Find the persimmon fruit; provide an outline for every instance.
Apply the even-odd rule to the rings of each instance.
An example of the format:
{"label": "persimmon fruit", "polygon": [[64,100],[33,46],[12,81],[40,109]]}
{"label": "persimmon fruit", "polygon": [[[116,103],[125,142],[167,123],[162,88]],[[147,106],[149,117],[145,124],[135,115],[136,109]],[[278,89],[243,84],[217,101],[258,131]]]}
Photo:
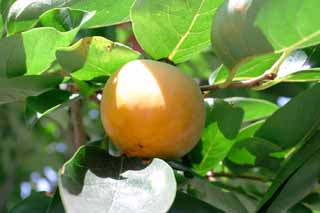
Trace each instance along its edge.
{"label": "persimmon fruit", "polygon": [[174,158],[183,156],[191,150],[197,143],[200,137],[205,121],[205,111],[203,99],[201,92],[195,81],[174,66],[166,63],[149,60],[135,60],[128,63],[121,68],[109,78],[104,88],[101,103],[101,118],[105,130],[112,140],[115,146],[119,148],[123,153],[130,157],[136,157],[151,158],[155,157],[166,158]]}

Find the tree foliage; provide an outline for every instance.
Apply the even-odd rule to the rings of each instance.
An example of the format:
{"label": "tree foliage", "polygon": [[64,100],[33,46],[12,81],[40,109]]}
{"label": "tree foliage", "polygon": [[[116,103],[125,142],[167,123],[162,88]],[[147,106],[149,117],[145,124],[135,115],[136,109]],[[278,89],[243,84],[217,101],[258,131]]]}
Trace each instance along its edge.
{"label": "tree foliage", "polygon": [[[119,0],[72,0],[68,1],[18,0],[0,0],[0,208],[1,212],[197,212],[320,212],[320,48],[319,0]],[[101,93],[106,82],[111,75],[128,62],[143,58],[164,62],[178,67],[181,71],[195,79],[204,95],[206,114],[205,128],[196,147],[181,159],[144,159],[123,157],[103,130],[99,116]],[[50,185],[46,188],[40,187],[43,182]],[[25,195],[25,183],[29,191]]]}

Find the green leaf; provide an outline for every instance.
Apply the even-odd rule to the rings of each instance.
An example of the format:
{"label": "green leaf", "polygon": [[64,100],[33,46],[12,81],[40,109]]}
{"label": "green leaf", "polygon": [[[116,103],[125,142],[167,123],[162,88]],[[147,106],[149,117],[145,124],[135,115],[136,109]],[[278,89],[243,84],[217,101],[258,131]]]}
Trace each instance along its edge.
{"label": "green leaf", "polygon": [[297,204],[293,207],[288,210],[287,212],[290,213],[318,213],[316,212],[315,212],[303,205],[299,203]]}
{"label": "green leaf", "polygon": [[221,64],[220,62],[211,49],[208,49],[192,56],[189,60],[184,62],[177,65],[182,71],[188,74],[193,78],[208,79],[214,69],[218,68]]}
{"label": "green leaf", "polygon": [[252,136],[255,132],[262,124],[262,122],[257,122],[247,127],[242,129],[235,139],[231,140],[225,138],[218,128],[217,123],[214,123],[208,126],[203,132],[201,141],[191,153],[190,156],[192,162],[192,166],[195,171],[201,175],[205,174],[212,169],[216,168],[219,163],[220,162],[225,159],[234,144],[241,140]]}
{"label": "green leaf", "polygon": [[[0,40],[0,52],[1,56],[0,61],[0,77],[9,76],[7,77],[18,76],[23,74],[30,75],[40,74],[50,67],[56,58],[55,55],[56,50],[60,47],[68,46],[72,41],[78,32],[80,25],[67,32],[62,32],[58,31],[54,28],[48,27],[43,27],[34,29],[18,34]],[[93,14],[82,12],[79,15],[79,11],[70,11],[70,9],[61,9],[57,10],[49,11],[47,15],[61,11],[67,11],[72,16],[63,17],[66,19],[77,19],[79,24],[82,24]],[[72,15],[76,15],[78,17],[73,17]],[[60,20],[61,17],[55,17]]]}
{"label": "green leaf", "polygon": [[262,31],[275,50],[279,52],[288,49],[297,49],[315,45],[320,42],[320,33],[319,29],[320,25],[317,19],[319,16],[317,8],[320,8],[320,2],[316,0],[306,0],[302,1],[298,0],[270,0],[263,3],[256,17],[255,23]]}
{"label": "green leaf", "polygon": [[32,96],[27,98],[26,101],[26,116],[27,122],[29,125],[33,125],[39,119],[48,113],[60,107],[64,103],[68,101],[71,95],[71,93],[70,92],[57,89],[54,89],[47,92],[41,94],[37,96]]}
{"label": "green leaf", "polygon": [[262,127],[256,132],[255,136],[258,137],[263,138],[281,147],[285,150],[299,143],[304,141],[309,138],[320,125],[320,99],[315,97],[320,97],[320,84],[318,84],[303,92],[294,98],[287,104],[282,108],[281,108],[270,117],[266,121]]}
{"label": "green leaf", "polygon": [[12,213],[24,213],[28,212],[37,213],[42,213],[46,212],[49,205],[51,201],[51,197],[47,196],[45,192],[34,192],[27,198],[22,201],[12,208],[9,212]]}
{"label": "green leaf", "polygon": [[320,159],[320,151],[318,148],[318,151],[308,156],[309,160],[304,163],[286,182],[283,186],[281,190],[277,193],[276,197],[273,201],[268,208],[263,207],[261,210],[267,209],[267,212],[283,212],[287,210],[303,199],[307,195],[311,192],[318,182],[318,178],[320,177],[320,163],[319,165]]}
{"label": "green leaf", "polygon": [[[319,144],[320,137],[320,133],[317,133],[298,150],[288,159],[277,175],[276,179],[274,180],[272,184],[263,198],[260,202],[258,206],[259,209],[266,209],[279,194],[280,190],[284,189],[283,187],[287,182],[289,178],[294,176],[292,175],[307,162],[314,154],[320,151],[320,142]],[[311,172],[309,171],[304,174],[305,175],[306,175]]]}
{"label": "green leaf", "polygon": [[241,127],[242,122],[244,114],[244,111],[239,107],[230,104],[224,101],[211,99],[213,103],[212,107],[207,116],[207,123],[217,122],[220,132],[228,139],[232,139],[236,137]]}
{"label": "green leaf", "polygon": [[191,189],[190,188],[195,191],[195,197],[217,208],[229,213],[247,213],[248,211],[245,207],[239,200],[232,192],[223,191],[221,188],[214,185],[208,181],[203,179],[197,178],[193,178],[187,186],[188,186],[189,190]]}
{"label": "green leaf", "polygon": [[56,53],[58,61],[61,65],[66,71],[72,72],[72,76],[80,80],[90,80],[97,77],[109,75],[113,73],[126,63],[140,57],[139,53],[119,43],[113,42],[102,37],[94,36],[96,37],[88,37],[80,40],[76,43],[70,47],[60,48]]}
{"label": "green leaf", "polygon": [[178,191],[174,202],[168,213],[192,213],[196,210],[197,213],[222,213],[223,211],[212,206],[196,198],[192,197],[189,195]]}
{"label": "green leaf", "polygon": [[262,166],[265,160],[269,158],[270,158],[270,153],[273,153],[278,151],[282,149],[279,147],[272,143],[266,140],[259,138],[252,137],[240,141],[234,145],[229,154],[228,157],[231,161],[238,164]]}
{"label": "green leaf", "polygon": [[36,96],[48,91],[58,86],[61,81],[62,81],[62,77],[58,76],[22,76],[8,79],[0,78],[0,104],[8,103],[18,101],[22,101],[26,98],[30,96]]}
{"label": "green leaf", "polygon": [[122,0],[121,3],[111,0],[94,0],[90,1],[82,0],[74,0],[68,1],[60,0],[50,1],[50,2],[43,0],[32,0],[28,1],[22,0],[17,0],[11,7],[8,14],[8,21],[7,26],[9,30],[10,34],[27,30],[31,28],[35,25],[38,20],[39,16],[46,11],[51,9],[65,7],[69,7],[75,9],[90,11],[95,11],[95,16],[88,22],[83,27],[98,27],[107,26],[119,23],[129,21],[129,12],[130,8],[134,1],[135,0]]}
{"label": "green leaf", "polygon": [[267,117],[269,116],[276,111],[279,107],[271,102],[265,100],[259,99],[249,98],[237,97],[233,97],[231,98],[227,98],[223,100],[231,104],[236,107],[238,107],[244,110],[244,119],[243,119],[245,122],[252,121]]}
{"label": "green leaf", "polygon": [[217,8],[222,2],[222,0],[203,0],[199,1],[183,0],[160,0],[156,1],[142,0],[137,0],[131,10],[131,16],[134,33],[139,43],[142,47],[152,58],[157,59],[167,58],[175,63],[180,63],[189,59],[194,54],[199,52],[210,45],[210,35],[212,20],[212,18]]}
{"label": "green leaf", "polygon": [[217,54],[226,66],[230,69],[237,68],[242,63],[259,55],[273,52],[278,53],[285,51],[289,52],[296,49],[311,46],[320,42],[319,23],[316,21],[318,16],[317,8],[320,6],[320,2],[316,0],[308,0],[304,1],[296,0],[279,0],[259,1],[246,0],[242,1],[227,1],[218,9],[213,25],[212,39],[215,50]]}
{"label": "green leaf", "polygon": [[[279,59],[280,55],[281,54],[266,54],[268,55],[264,55],[256,57],[240,65],[234,78],[235,81],[243,80],[247,80],[252,78],[257,77],[262,74],[267,70]],[[225,81],[229,75],[229,71],[227,67],[226,66],[222,66],[217,70],[216,71],[216,76],[213,83],[211,84],[219,84]]]}
{"label": "green leaf", "polygon": [[309,194],[305,199],[303,199],[302,203],[310,208],[314,210],[320,211],[320,194],[318,193],[313,193]]}
{"label": "green leaf", "polygon": [[196,147],[193,152],[198,154],[199,153],[201,157],[198,161],[193,160],[192,166],[195,171],[201,175],[205,175],[209,171],[217,166],[219,162],[223,160],[231,148],[234,143],[233,141],[226,138],[223,135],[219,130],[217,123],[212,123],[203,131],[201,141]]}
{"label": "green leaf", "polygon": [[94,146],[83,146],[77,152],[63,167],[59,176],[59,188],[61,197],[67,212],[160,212],[164,212],[168,211],[175,198],[176,188],[176,183],[173,171],[165,162],[159,159],[153,159],[151,163],[143,163],[141,159],[120,157],[116,158],[109,155],[104,150]]}
{"label": "green leaf", "polygon": [[3,31],[3,21],[0,13],[0,39],[2,37]]}
{"label": "green leaf", "polygon": [[63,213],[65,212],[61,199],[59,191],[59,190],[58,188],[54,194],[53,198],[52,198],[47,210],[46,213]]}
{"label": "green leaf", "polygon": [[279,83],[284,82],[319,82],[320,80],[320,68],[311,68],[313,69],[300,70],[298,71],[285,76],[276,78],[275,80],[269,81],[254,89],[263,90],[261,89],[266,89]]}

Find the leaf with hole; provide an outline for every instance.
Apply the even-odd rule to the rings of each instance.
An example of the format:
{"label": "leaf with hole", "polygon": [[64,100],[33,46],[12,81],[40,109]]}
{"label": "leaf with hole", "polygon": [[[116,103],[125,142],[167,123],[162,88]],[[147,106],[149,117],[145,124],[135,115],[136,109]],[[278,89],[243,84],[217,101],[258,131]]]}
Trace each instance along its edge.
{"label": "leaf with hole", "polygon": [[176,183],[173,171],[165,162],[159,159],[154,159],[149,163],[144,162],[140,159],[120,157],[113,157],[107,154],[107,151],[94,146],[83,146],[77,152],[63,167],[60,172],[59,179],[59,184],[60,194],[65,208],[67,212],[139,212],[164,212],[168,211],[175,198],[176,190]]}

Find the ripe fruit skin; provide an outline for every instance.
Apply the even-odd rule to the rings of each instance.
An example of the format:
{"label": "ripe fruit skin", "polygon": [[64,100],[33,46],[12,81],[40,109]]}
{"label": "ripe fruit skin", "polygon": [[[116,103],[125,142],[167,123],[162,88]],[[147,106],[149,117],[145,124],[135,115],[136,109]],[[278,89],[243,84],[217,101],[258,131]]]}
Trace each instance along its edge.
{"label": "ripe fruit skin", "polygon": [[169,158],[181,157],[191,150],[195,146],[199,139],[205,122],[205,112],[202,94],[193,79],[181,72],[174,66],[165,63],[149,60],[134,60],[125,65],[112,76],[106,84],[103,93],[101,104],[101,117],[104,128],[116,146],[126,155],[132,157],[141,157],[150,158],[154,157]]}

